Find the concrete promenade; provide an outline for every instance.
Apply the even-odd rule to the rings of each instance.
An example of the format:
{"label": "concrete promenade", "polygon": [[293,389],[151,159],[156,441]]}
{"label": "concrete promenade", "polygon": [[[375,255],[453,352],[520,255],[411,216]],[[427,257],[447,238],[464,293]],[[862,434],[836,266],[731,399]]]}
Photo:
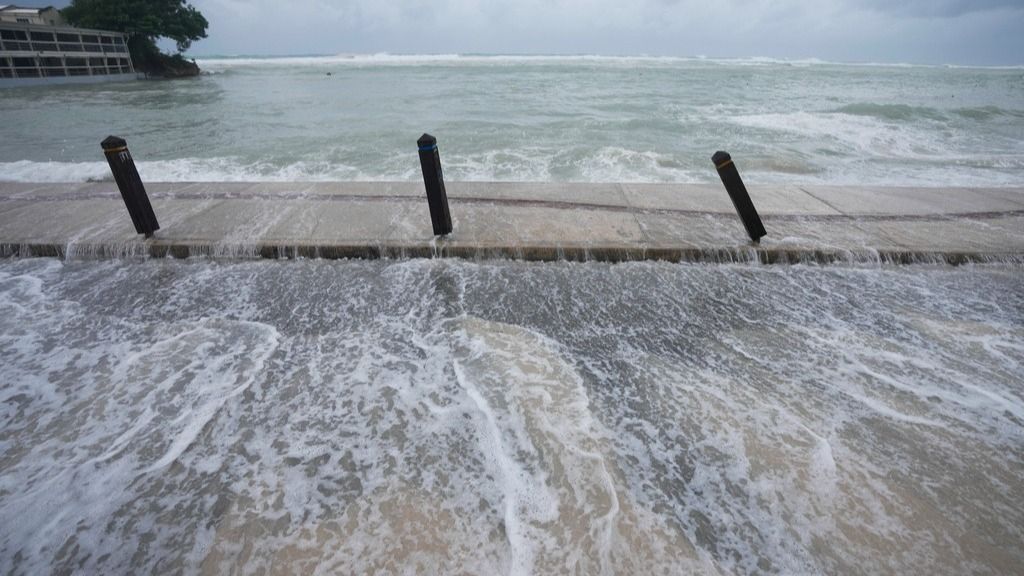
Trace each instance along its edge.
{"label": "concrete promenade", "polygon": [[857,261],[958,263],[997,261],[1024,262],[1024,188],[890,188],[868,187],[747,185],[769,235],[757,246],[751,244],[721,184],[447,183],[455,233],[441,240],[433,237],[422,183],[146,183],[161,228],[151,240],[136,234],[114,183],[41,184],[0,182],[0,254],[75,258],[136,256],[283,257],[506,257],[536,260],[627,260],[804,262]]}

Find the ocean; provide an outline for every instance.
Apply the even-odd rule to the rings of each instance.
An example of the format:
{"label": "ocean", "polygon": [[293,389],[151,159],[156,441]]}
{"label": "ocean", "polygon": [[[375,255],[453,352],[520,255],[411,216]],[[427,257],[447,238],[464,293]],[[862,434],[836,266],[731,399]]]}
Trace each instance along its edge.
{"label": "ocean", "polygon": [[98,144],[108,133],[126,137],[146,181],[416,180],[420,176],[415,141],[425,131],[437,136],[447,177],[456,181],[711,182],[717,178],[709,158],[718,149],[730,151],[749,182],[948,186],[1006,186],[1024,182],[1024,68],[980,68],[839,63],[761,59],[725,60],[690,58],[562,56],[382,55],[288,58],[202,58],[198,62],[206,74],[191,80],[0,90],[0,180],[79,181],[110,178]]}

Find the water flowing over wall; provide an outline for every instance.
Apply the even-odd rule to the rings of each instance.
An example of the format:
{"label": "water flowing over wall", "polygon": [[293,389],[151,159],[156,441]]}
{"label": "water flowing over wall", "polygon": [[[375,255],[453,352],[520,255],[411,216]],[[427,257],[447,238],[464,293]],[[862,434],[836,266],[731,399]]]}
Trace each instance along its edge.
{"label": "water flowing over wall", "polygon": [[658,573],[1013,573],[1021,571],[1024,487],[1024,283],[1018,269],[1000,266],[860,268],[856,267],[487,262],[446,260],[237,262],[159,260],[86,262],[30,259],[0,261],[0,470],[0,570],[34,573],[67,570],[102,572],[277,570],[289,572]]}

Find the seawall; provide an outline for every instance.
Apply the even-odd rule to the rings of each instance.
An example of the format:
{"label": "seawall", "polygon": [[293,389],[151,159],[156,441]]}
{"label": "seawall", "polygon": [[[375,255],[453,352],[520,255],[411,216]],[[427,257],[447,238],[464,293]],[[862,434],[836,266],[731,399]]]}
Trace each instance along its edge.
{"label": "seawall", "polygon": [[137,235],[113,182],[48,184],[0,182],[0,251],[2,255],[90,258],[145,256],[237,258],[319,257],[323,258],[442,257],[620,261],[645,260],[787,263],[849,261],[964,263],[977,262],[1024,262],[1024,188],[930,188],[749,185],[750,193],[769,233],[758,246],[750,243],[722,185],[448,182],[454,233],[444,238],[433,237],[422,182],[270,183],[150,183],[146,186],[162,228],[150,240]]}

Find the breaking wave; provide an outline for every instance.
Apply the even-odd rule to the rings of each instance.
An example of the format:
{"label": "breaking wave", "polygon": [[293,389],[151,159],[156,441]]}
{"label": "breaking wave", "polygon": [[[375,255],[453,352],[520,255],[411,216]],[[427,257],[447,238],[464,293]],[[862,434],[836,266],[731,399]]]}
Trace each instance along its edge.
{"label": "breaking wave", "polygon": [[986,121],[1001,117],[1024,118],[1024,110],[1005,109],[997,106],[961,107],[944,110],[936,108],[923,106],[914,106],[903,104],[883,104],[862,102],[843,106],[833,110],[837,113],[876,118],[888,121],[906,122],[905,121],[925,120],[945,122],[959,118],[980,121]]}

